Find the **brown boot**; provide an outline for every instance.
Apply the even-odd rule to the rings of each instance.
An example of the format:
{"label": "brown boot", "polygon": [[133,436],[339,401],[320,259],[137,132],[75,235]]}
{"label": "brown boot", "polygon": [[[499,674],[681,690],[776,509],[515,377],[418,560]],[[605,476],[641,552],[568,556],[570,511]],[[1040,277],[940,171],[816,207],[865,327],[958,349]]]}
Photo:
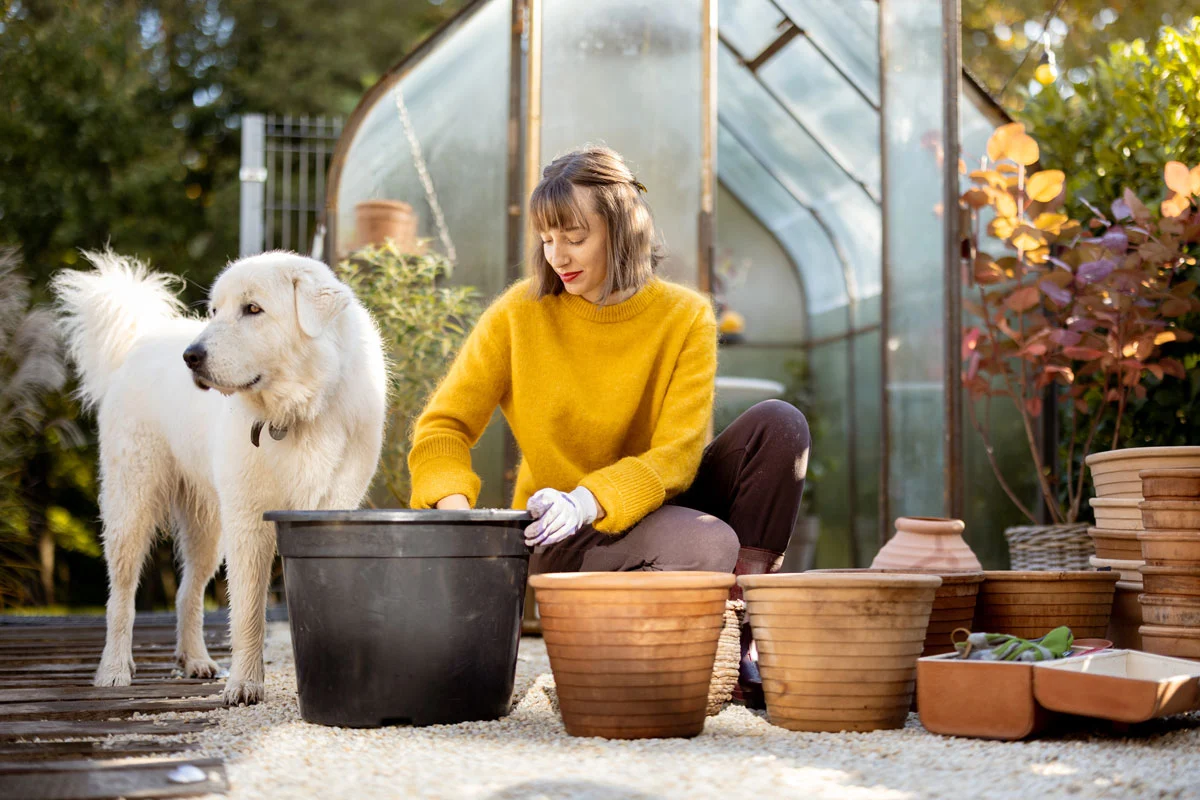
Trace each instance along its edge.
{"label": "brown boot", "polygon": [[[753,636],[751,626],[748,620],[743,622],[741,629],[741,658],[739,666],[739,681],[733,692],[733,700],[740,702],[752,709],[766,709],[761,678],[756,662],[750,655],[750,649],[753,643]],[[741,547],[734,570],[734,575],[754,575],[775,573],[781,568],[784,554],[757,548]],[[730,593],[730,599],[743,600],[742,588],[735,584]]]}

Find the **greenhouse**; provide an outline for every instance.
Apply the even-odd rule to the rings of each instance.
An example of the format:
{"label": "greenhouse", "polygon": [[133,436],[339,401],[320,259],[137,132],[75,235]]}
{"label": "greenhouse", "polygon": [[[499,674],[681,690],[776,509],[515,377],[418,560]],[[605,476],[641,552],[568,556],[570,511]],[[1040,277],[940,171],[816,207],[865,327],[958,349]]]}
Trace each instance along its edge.
{"label": "greenhouse", "polygon": [[[488,299],[521,275],[529,240],[521,209],[544,164],[573,146],[603,142],[624,154],[645,186],[668,252],[665,275],[713,294],[730,324],[719,358],[717,425],[760,398],[782,396],[808,411],[814,436],[806,515],[819,519],[818,566],[866,565],[886,539],[896,515],[950,516],[966,520],[968,539],[987,565],[1005,565],[1004,527],[1019,518],[990,473],[986,456],[966,417],[958,365],[962,334],[958,220],[943,210],[957,207],[962,164],[977,162],[991,131],[1008,118],[959,64],[958,18],[941,16],[942,4],[857,0],[616,0],[602,4],[561,0],[478,0],[468,6],[370,88],[347,123],[332,162],[327,199],[327,258],[343,257],[355,243],[355,204],[388,198],[413,204],[422,237],[454,260],[453,282],[475,287]],[[506,506],[515,453],[500,424],[493,424],[474,453],[485,486],[480,505]],[[1001,446],[1015,418],[996,415],[989,421]],[[998,447],[997,459],[1021,458]]]}

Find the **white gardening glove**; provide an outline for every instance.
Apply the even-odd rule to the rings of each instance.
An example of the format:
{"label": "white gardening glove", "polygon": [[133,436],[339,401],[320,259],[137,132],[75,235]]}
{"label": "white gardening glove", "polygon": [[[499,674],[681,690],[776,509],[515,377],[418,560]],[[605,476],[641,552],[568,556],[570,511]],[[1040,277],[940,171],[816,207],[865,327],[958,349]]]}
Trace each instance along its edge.
{"label": "white gardening glove", "polygon": [[577,533],[580,529],[596,520],[598,513],[598,508],[595,498],[589,490],[581,486],[569,493],[548,488],[538,491],[528,500],[526,508],[536,520],[525,529],[525,543],[529,546],[550,545],[560,542]]}

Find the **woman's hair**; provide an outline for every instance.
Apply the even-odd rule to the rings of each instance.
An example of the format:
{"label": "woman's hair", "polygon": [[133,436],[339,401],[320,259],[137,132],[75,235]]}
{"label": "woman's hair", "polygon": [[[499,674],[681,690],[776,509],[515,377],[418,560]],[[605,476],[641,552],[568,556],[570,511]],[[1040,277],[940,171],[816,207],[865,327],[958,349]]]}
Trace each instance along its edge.
{"label": "woman's hair", "polygon": [[[530,203],[530,213],[535,230],[541,232],[578,226],[586,228],[586,216],[574,192],[575,186],[586,187],[594,205],[594,211],[604,219],[608,230],[608,267],[606,281],[600,301],[612,294],[642,287],[651,279],[661,260],[661,253],[655,239],[655,229],[651,210],[641,195],[647,190],[634,176],[619,154],[607,147],[586,147],[556,158],[543,172],[543,178],[533,192]],[[540,240],[531,253],[532,270],[531,293],[536,299],[565,292],[562,280],[547,261]]]}

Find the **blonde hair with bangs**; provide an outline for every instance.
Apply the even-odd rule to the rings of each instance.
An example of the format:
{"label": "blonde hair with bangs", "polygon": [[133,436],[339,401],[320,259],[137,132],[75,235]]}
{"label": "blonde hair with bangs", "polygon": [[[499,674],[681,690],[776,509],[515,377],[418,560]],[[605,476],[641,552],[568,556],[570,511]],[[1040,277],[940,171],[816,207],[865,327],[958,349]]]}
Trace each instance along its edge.
{"label": "blonde hair with bangs", "polygon": [[[531,196],[530,213],[535,229],[540,232],[577,226],[586,229],[586,216],[574,191],[576,186],[585,188],[593,203],[595,212],[603,218],[608,228],[607,254],[608,262],[607,276],[600,299],[601,304],[612,294],[639,289],[651,280],[661,260],[661,251],[655,239],[655,228],[651,210],[642,195],[647,190],[637,180],[620,155],[608,147],[587,147],[560,156],[544,169],[542,179]],[[565,292],[564,283],[545,258],[543,247],[537,242],[531,254],[531,294],[536,299]]]}

